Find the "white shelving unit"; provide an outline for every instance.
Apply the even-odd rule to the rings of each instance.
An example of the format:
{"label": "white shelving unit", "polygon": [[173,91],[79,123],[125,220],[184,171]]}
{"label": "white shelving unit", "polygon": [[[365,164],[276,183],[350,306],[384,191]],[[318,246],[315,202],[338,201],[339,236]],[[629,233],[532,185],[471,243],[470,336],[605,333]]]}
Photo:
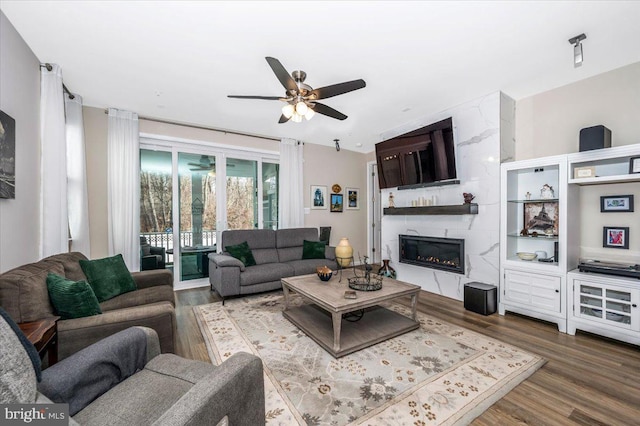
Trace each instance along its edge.
{"label": "white shelving unit", "polygon": [[[568,205],[577,201],[576,188],[567,186],[567,156],[557,156],[501,164],[501,242],[500,247],[501,269],[501,290],[499,294],[499,314],[504,315],[506,310],[557,323],[560,332],[566,332],[566,273],[568,268],[577,266],[577,245],[572,243],[569,236],[577,236],[579,223],[574,216],[568,221]],[[537,259],[526,261],[517,256],[519,252],[534,253],[544,251],[548,257],[554,257],[553,262],[542,262]],[[553,195],[540,193],[544,185],[553,187]]]}
{"label": "white shelving unit", "polygon": [[[622,146],[575,153],[567,155],[568,167],[568,184],[587,185],[595,185],[616,183],[635,182],[640,181],[640,173],[630,173],[630,162],[631,158],[640,156],[640,144]],[[586,173],[588,168],[592,169],[595,175],[590,177],[580,177],[580,168]]]}
{"label": "white shelving unit", "polygon": [[640,280],[593,273],[582,273],[576,270],[567,274],[572,305],[569,310],[567,325],[567,333],[574,335],[578,329],[602,335],[634,344],[640,344]]}

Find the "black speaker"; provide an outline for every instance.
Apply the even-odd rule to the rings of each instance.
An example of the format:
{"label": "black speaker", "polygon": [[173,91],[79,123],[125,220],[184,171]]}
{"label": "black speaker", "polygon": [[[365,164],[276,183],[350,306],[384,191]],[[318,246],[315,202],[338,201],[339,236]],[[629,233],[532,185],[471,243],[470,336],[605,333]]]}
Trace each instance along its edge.
{"label": "black speaker", "polygon": [[493,285],[485,284],[477,282],[471,282],[464,284],[464,309],[472,311],[484,315],[489,315],[496,312],[497,300],[497,287]]}
{"label": "black speaker", "polygon": [[602,125],[590,127],[581,129],[579,135],[579,150],[580,152],[611,147],[611,130]]}

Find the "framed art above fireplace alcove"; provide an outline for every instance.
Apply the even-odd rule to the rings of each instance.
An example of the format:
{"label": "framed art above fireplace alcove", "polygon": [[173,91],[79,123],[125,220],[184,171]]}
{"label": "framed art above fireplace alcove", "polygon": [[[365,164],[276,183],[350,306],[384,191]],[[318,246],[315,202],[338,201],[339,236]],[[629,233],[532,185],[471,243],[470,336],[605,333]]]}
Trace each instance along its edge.
{"label": "framed art above fireplace alcove", "polygon": [[[463,300],[464,283],[476,281],[494,285],[499,285],[499,238],[500,162],[513,158],[515,149],[514,139],[515,101],[498,91],[485,96],[413,122],[382,134],[380,140],[388,140],[446,119],[452,118],[456,176],[458,184],[404,189],[395,187],[380,190],[384,213],[381,223],[382,242],[381,247],[381,259],[390,259],[400,280],[420,285],[423,290],[443,295],[458,300]],[[400,235],[464,240],[464,254],[461,260],[461,270],[454,272],[450,270],[426,268],[400,261]],[[418,199],[431,200],[431,206],[412,207],[412,202]],[[475,194],[474,203],[464,204],[463,192]],[[395,208],[388,208],[389,193],[393,193]]]}

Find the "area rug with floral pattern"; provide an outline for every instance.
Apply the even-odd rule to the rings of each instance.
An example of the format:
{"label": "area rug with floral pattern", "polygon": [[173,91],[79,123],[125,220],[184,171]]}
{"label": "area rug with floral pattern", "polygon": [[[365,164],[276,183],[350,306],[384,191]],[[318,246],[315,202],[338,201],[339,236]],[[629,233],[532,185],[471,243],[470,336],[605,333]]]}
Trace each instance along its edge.
{"label": "area rug with floral pattern", "polygon": [[[193,307],[212,362],[219,364],[236,352],[243,351],[255,354],[263,360],[265,381],[266,413],[267,423],[271,425],[365,425],[454,425],[467,424],[543,365],[545,361],[538,356],[475,332],[417,313],[421,328],[338,359],[334,358],[283,317],[284,298],[281,291],[236,299]],[[410,316],[409,308],[392,302],[384,307]],[[293,295],[294,303],[304,303],[301,297]]]}

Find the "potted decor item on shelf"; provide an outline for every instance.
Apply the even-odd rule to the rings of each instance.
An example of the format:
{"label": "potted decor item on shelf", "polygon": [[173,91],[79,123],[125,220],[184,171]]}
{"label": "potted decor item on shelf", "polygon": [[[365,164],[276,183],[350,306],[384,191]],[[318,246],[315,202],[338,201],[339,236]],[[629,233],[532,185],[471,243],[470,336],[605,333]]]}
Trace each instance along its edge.
{"label": "potted decor item on shelf", "polygon": [[378,273],[378,275],[380,275],[391,278],[395,279],[397,275],[397,274],[394,268],[389,265],[390,260],[388,259],[384,259],[383,261],[382,259],[383,265],[379,268]]}
{"label": "potted decor item on shelf", "polygon": [[472,193],[463,193],[464,202],[465,204],[469,204],[472,202],[475,197]]}
{"label": "potted decor item on shelf", "polygon": [[540,199],[551,199],[555,198],[553,187],[547,184],[544,184],[540,191]]}

